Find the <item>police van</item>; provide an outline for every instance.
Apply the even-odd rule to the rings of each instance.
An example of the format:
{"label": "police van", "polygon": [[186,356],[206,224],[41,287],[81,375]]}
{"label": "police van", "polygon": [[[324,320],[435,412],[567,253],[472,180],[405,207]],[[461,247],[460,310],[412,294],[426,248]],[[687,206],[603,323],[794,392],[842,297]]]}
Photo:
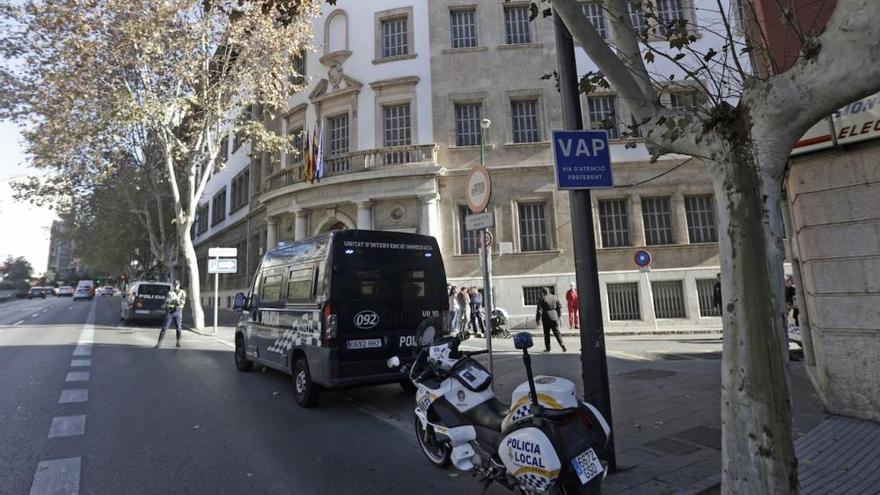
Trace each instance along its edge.
{"label": "police van", "polygon": [[345,230],[332,232],[271,250],[265,254],[255,275],[249,295],[236,294],[235,309],[242,312],[235,334],[235,364],[239,371],[250,371],[255,363],[293,375],[295,399],[300,406],[309,407],[316,403],[320,389],[400,382],[406,390],[412,387],[411,381],[402,380],[399,371],[388,367],[388,359],[397,355],[403,363],[413,360],[416,354],[415,334],[418,327],[445,317],[448,307],[444,263],[435,237],[384,231]]}

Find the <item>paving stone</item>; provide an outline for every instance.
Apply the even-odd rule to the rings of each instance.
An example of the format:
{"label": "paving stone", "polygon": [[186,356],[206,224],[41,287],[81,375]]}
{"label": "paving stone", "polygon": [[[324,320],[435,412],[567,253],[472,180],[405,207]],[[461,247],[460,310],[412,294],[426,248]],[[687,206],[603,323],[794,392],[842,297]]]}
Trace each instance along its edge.
{"label": "paving stone", "polygon": [[664,437],[653,441],[645,443],[644,447],[658,452],[662,454],[683,455],[691,453],[699,450],[699,447],[692,445],[692,444],[676,440],[670,437]]}
{"label": "paving stone", "polygon": [[716,428],[712,428],[705,426],[698,426],[674,434],[671,436],[721,451],[721,430]]}
{"label": "paving stone", "polygon": [[657,476],[657,480],[681,486],[688,487],[699,483],[709,478],[720,475],[720,466],[710,467],[700,463],[695,463],[667,473]]}
{"label": "paving stone", "polygon": [[652,480],[647,482],[630,488],[624,491],[618,492],[614,492],[620,495],[669,495],[678,493],[682,491],[683,487],[655,480]]}
{"label": "paving stone", "polygon": [[655,369],[640,369],[632,371],[618,374],[616,376],[629,379],[650,380],[655,380],[679,374],[674,371]]}

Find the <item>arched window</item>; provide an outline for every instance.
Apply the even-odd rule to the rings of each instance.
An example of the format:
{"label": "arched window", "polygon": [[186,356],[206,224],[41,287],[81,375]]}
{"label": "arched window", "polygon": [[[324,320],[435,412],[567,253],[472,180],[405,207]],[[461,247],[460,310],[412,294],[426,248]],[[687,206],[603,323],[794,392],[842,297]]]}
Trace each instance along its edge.
{"label": "arched window", "polygon": [[347,15],[341,10],[337,10],[330,14],[326,22],[325,29],[325,54],[339,51],[348,50],[348,28]]}

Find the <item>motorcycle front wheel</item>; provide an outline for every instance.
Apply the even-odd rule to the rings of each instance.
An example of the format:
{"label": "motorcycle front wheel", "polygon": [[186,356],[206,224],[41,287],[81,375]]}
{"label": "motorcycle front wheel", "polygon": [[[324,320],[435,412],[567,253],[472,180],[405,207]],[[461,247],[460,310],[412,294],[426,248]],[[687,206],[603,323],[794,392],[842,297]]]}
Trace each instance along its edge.
{"label": "motorcycle front wheel", "polygon": [[414,418],[415,431],[419,445],[423,453],[433,465],[442,468],[449,465],[450,459],[451,449],[449,444],[438,440],[433,431],[429,428],[423,428],[421,422],[416,415]]}

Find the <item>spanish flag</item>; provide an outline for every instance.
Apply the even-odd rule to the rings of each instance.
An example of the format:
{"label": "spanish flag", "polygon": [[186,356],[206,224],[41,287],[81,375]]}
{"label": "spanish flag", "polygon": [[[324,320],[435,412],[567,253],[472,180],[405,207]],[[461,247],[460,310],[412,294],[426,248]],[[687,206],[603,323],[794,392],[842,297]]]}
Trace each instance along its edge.
{"label": "spanish flag", "polygon": [[303,165],[303,181],[313,181],[313,174],[311,166],[311,155],[309,134],[307,127],[303,132],[302,140],[303,139],[302,161]]}
{"label": "spanish flag", "polygon": [[315,129],[313,129],[312,138],[312,152],[310,158],[310,182],[314,183],[318,179],[317,175],[318,153],[319,151],[317,129],[317,124]]}

